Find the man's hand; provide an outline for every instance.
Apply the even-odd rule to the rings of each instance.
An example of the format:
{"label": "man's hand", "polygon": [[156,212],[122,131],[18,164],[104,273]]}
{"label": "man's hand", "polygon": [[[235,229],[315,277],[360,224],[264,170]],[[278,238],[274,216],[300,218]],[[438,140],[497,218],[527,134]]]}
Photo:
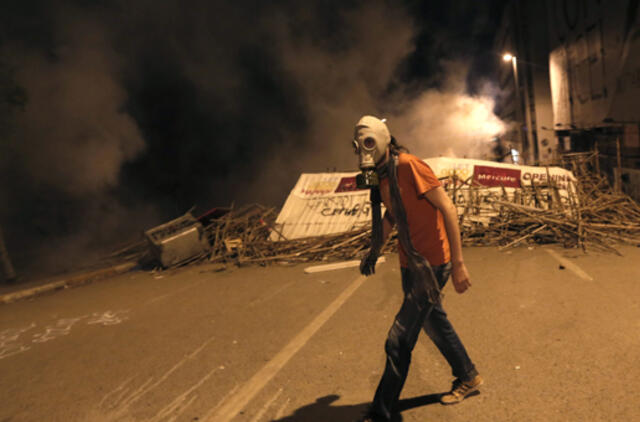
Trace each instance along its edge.
{"label": "man's hand", "polygon": [[370,252],[361,260],[360,267],[360,271],[362,275],[368,276],[375,273],[375,266],[378,258],[378,254],[372,251],[368,251]]}
{"label": "man's hand", "polygon": [[471,285],[468,272],[464,262],[453,263],[452,275],[452,279],[456,292],[461,294],[465,292]]}

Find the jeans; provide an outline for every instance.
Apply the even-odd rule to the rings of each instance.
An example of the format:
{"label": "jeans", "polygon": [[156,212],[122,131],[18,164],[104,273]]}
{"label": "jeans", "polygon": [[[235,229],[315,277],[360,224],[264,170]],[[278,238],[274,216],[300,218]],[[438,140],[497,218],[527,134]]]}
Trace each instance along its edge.
{"label": "jeans", "polygon": [[[421,329],[425,331],[445,358],[451,367],[453,376],[467,382],[478,374],[463,345],[450,322],[441,304],[435,306],[428,304],[426,297],[416,297],[412,287],[414,280],[412,273],[406,268],[402,268],[402,283],[404,294],[404,300],[389,332],[385,345],[385,349],[387,357],[385,369],[375,394],[371,409],[371,414],[384,419],[390,419],[407,376],[412,352]],[[441,289],[443,288],[451,273],[451,263],[433,267],[434,273]]]}

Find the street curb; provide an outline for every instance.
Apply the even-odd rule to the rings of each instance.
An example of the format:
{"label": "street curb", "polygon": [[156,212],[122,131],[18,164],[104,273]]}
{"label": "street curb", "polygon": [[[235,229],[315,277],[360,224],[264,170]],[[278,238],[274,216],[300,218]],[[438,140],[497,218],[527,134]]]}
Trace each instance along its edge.
{"label": "street curb", "polygon": [[0,304],[6,304],[20,300],[29,298],[49,292],[87,284],[95,280],[125,273],[137,266],[137,262],[129,262],[111,267],[75,275],[68,278],[45,284],[40,286],[6,294],[0,296]]}

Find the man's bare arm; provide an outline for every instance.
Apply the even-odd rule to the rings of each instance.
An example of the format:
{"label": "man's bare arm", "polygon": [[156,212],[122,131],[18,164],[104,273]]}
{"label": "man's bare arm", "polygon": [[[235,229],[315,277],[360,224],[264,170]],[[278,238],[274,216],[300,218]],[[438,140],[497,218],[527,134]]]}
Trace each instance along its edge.
{"label": "man's bare arm", "polygon": [[459,293],[463,293],[471,284],[467,270],[463,260],[461,239],[458,221],[457,209],[442,187],[438,187],[428,191],[424,195],[429,202],[442,213],[450,246],[451,254],[451,258],[453,266],[452,277],[455,289]]}
{"label": "man's bare arm", "polygon": [[[395,224],[395,222],[392,217],[388,210],[386,210],[382,222],[382,239],[381,243],[379,247],[382,248],[385,244]],[[380,250],[375,250],[376,254],[378,255],[380,254]]]}
{"label": "man's bare arm", "polygon": [[375,265],[381,251],[389,236],[394,224],[391,216],[387,210],[382,222],[382,238],[379,245],[372,244],[371,248],[366,256],[364,256],[360,264],[360,271],[363,275],[368,276],[375,273]]}

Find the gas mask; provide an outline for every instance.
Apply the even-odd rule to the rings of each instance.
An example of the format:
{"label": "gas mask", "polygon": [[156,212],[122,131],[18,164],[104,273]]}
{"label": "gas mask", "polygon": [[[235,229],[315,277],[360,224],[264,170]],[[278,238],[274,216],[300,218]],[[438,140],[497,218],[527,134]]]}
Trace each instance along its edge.
{"label": "gas mask", "polygon": [[384,121],[372,116],[363,116],[356,125],[355,130],[353,144],[355,152],[359,157],[359,166],[362,172],[356,176],[356,181],[358,188],[371,188],[379,185],[378,175],[375,170],[377,165],[384,159],[391,139],[390,133]]}

